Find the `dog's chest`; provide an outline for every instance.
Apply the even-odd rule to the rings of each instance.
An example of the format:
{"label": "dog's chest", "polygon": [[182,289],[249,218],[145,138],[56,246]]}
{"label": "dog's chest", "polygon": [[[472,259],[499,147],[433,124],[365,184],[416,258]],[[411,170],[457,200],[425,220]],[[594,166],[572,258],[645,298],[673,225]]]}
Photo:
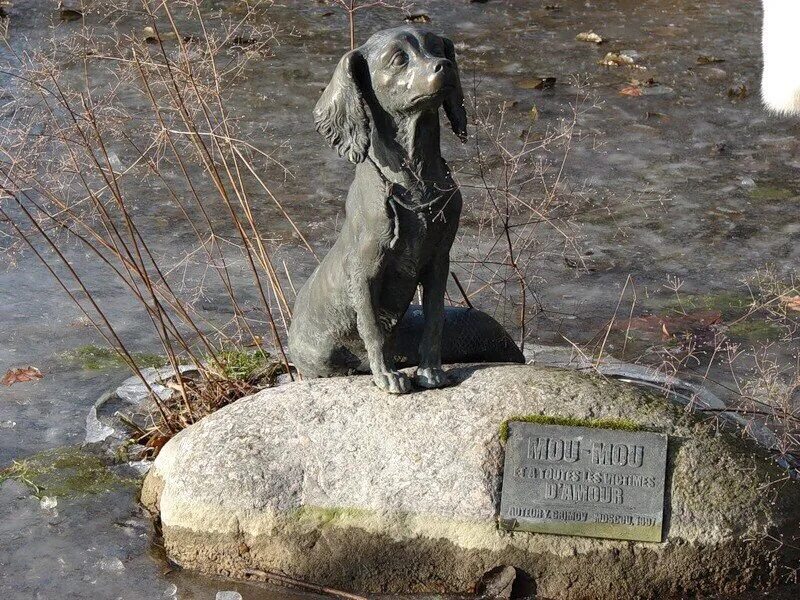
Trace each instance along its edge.
{"label": "dog's chest", "polygon": [[387,267],[401,277],[414,279],[418,278],[447,236],[447,223],[442,215],[425,210],[419,211],[413,211],[400,207],[392,225],[397,230],[393,232],[394,244],[388,254],[389,263]]}

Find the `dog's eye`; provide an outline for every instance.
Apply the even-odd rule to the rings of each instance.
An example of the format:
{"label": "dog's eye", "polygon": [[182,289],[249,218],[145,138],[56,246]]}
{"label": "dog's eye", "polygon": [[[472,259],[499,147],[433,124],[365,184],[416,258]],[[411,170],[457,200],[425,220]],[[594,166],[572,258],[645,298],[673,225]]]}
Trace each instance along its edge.
{"label": "dog's eye", "polygon": [[399,51],[393,55],[390,64],[397,67],[405,65],[408,61],[408,55],[403,51]]}

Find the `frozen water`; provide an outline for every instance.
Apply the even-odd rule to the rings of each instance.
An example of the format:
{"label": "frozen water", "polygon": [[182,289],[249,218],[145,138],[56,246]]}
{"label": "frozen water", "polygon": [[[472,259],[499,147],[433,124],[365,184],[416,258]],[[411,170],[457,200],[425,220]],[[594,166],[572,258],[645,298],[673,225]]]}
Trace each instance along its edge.
{"label": "frozen water", "polygon": [[58,503],[58,499],[56,497],[44,496],[40,500],[40,505],[42,509],[47,510],[51,510],[57,507]]}
{"label": "frozen water", "polygon": [[[134,376],[127,379],[116,389],[116,395],[123,400],[133,405],[140,405],[148,398],[149,394],[148,389],[138,376]],[[142,375],[160,399],[166,400],[172,395],[173,390],[164,386],[159,383],[173,376],[175,371],[169,367],[159,369],[147,368],[142,370]],[[184,365],[180,367],[180,372],[186,372],[193,371],[194,367],[188,365]]]}
{"label": "frozen water", "polygon": [[115,572],[124,571],[125,567],[121,560],[115,557],[107,557],[102,559],[98,562],[98,566],[101,570],[106,571]]}
{"label": "frozen water", "polygon": [[84,443],[89,444],[101,442],[105,440],[109,437],[114,434],[115,430],[111,427],[104,424],[97,418],[97,410],[95,406],[92,406],[89,411],[86,418],[86,431]]}
{"label": "frozen water", "polygon": [[[565,266],[558,242],[538,264],[542,305],[553,310],[531,326],[535,342],[563,344],[564,337],[581,344],[611,318],[626,276],[630,274],[649,300],[669,301],[671,294],[659,291],[668,274],[681,277],[687,291],[702,294],[739,289],[742,279],[767,262],[784,271],[800,261],[795,200],[754,200],[749,194],[756,184],[798,190],[800,170],[797,121],[774,119],[764,111],[755,92],[743,99],[728,99],[727,89],[745,77],[751,91],[757,90],[759,69],[758,1],[699,3],[686,0],[609,0],[605,2],[561,2],[561,11],[543,11],[541,3],[512,0],[482,4],[433,0],[423,3],[435,29],[446,32],[456,41],[465,81],[478,81],[478,103],[511,103],[505,126],[529,132],[531,106],[538,108],[537,135],[569,118],[577,91],[571,81],[588,75],[601,107],[579,116],[579,137],[597,144],[576,144],[567,164],[570,185],[590,183],[589,193],[609,202],[611,218],[603,211],[578,215],[579,241],[603,261],[591,273]],[[93,497],[51,499],[62,513],[56,521],[26,487],[8,480],[0,486],[0,598],[122,598],[136,600],[180,596],[211,600],[221,582],[176,569],[166,576],[167,564],[149,554],[150,525],[140,530],[125,523],[147,517],[138,513],[135,486]],[[296,170],[296,178],[263,175],[319,252],[331,245],[353,169],[334,154],[314,131],[310,113],[342,52],[349,48],[345,17],[316,2],[276,3],[270,18],[300,35],[282,37],[272,56],[251,63],[249,76],[232,94],[229,107],[243,127],[240,135],[270,151],[290,139],[281,158]],[[21,256],[17,266],[5,264],[0,269],[0,368],[23,363],[47,368],[43,381],[2,389],[0,401],[0,467],[45,449],[81,443],[89,433],[87,414],[96,398],[129,375],[123,367],[90,372],[59,358],[77,347],[99,341],[32,256]],[[195,249],[193,237],[163,190],[133,189],[135,217],[143,235],[155,240],[156,255],[182,260]],[[115,287],[104,270],[76,251],[75,264],[87,266],[87,282],[119,316],[115,326],[142,351],[155,351],[159,342],[128,293]],[[21,55],[53,31],[70,42],[80,38],[82,23],[62,23],[53,30],[50,2],[15,1],[8,40]],[[267,202],[259,202],[254,216],[290,266],[296,285],[309,275],[316,262],[298,248],[291,229]],[[593,24],[614,48],[630,48],[647,72],[600,68],[597,64],[608,49],[574,42],[575,34]],[[390,10],[364,11],[358,14],[357,31],[360,40],[373,31],[402,22],[402,15]],[[444,153],[462,179],[470,177],[469,151],[443,132]],[[25,90],[0,74],[5,120],[26,101]],[[632,78],[662,81],[657,93],[632,99],[617,93]],[[66,54],[81,44],[64,44],[64,81],[81,86],[83,59]],[[96,588],[81,580],[103,556],[116,556],[123,551],[125,571],[95,571]],[[233,273],[243,307],[257,306],[259,301],[249,278]],[[124,400],[138,406],[147,397],[141,382],[129,380],[122,387]],[[521,80],[547,75],[558,77],[552,90],[538,91],[519,87]],[[287,592],[248,587],[246,600],[279,599]],[[714,54],[728,60],[718,66],[697,66],[697,56]],[[214,295],[197,302],[197,310],[215,314]],[[466,206],[482,200],[472,188],[462,186]],[[131,165],[129,156],[115,150],[114,168]],[[146,24],[131,16],[121,25],[137,32]],[[97,32],[116,36],[119,31],[99,22]],[[210,0],[221,9],[234,3]],[[0,58],[12,59],[3,46]]]}
{"label": "frozen water", "polygon": [[132,461],[128,462],[128,466],[136,470],[140,475],[144,476],[148,472],[152,465],[152,461],[148,460],[140,460],[138,461]]}

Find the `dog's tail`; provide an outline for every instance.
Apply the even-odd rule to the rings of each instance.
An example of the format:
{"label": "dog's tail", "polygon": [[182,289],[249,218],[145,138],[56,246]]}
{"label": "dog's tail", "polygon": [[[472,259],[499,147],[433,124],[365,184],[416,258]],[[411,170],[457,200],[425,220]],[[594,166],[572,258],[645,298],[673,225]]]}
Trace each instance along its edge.
{"label": "dog's tail", "polygon": [[[471,308],[446,307],[445,312],[442,339],[442,364],[482,362],[525,363],[524,355],[502,326],[488,314]],[[422,307],[418,305],[411,305],[398,326],[395,341],[395,361],[398,368],[419,364],[419,355],[418,348],[422,335],[424,320]]]}

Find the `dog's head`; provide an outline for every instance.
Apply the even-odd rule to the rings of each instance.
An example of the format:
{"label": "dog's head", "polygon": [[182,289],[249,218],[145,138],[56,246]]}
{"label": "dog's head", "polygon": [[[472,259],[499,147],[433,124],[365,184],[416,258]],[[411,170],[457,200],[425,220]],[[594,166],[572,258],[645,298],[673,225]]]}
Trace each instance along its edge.
{"label": "dog's head", "polygon": [[427,110],[436,110],[443,105],[454,132],[465,142],[467,120],[453,42],[424,28],[410,27],[399,27],[376,33],[362,46],[343,56],[314,110],[316,128],[340,154],[355,163],[362,162],[366,157],[370,142],[370,120],[367,110],[380,110],[399,118]]}

